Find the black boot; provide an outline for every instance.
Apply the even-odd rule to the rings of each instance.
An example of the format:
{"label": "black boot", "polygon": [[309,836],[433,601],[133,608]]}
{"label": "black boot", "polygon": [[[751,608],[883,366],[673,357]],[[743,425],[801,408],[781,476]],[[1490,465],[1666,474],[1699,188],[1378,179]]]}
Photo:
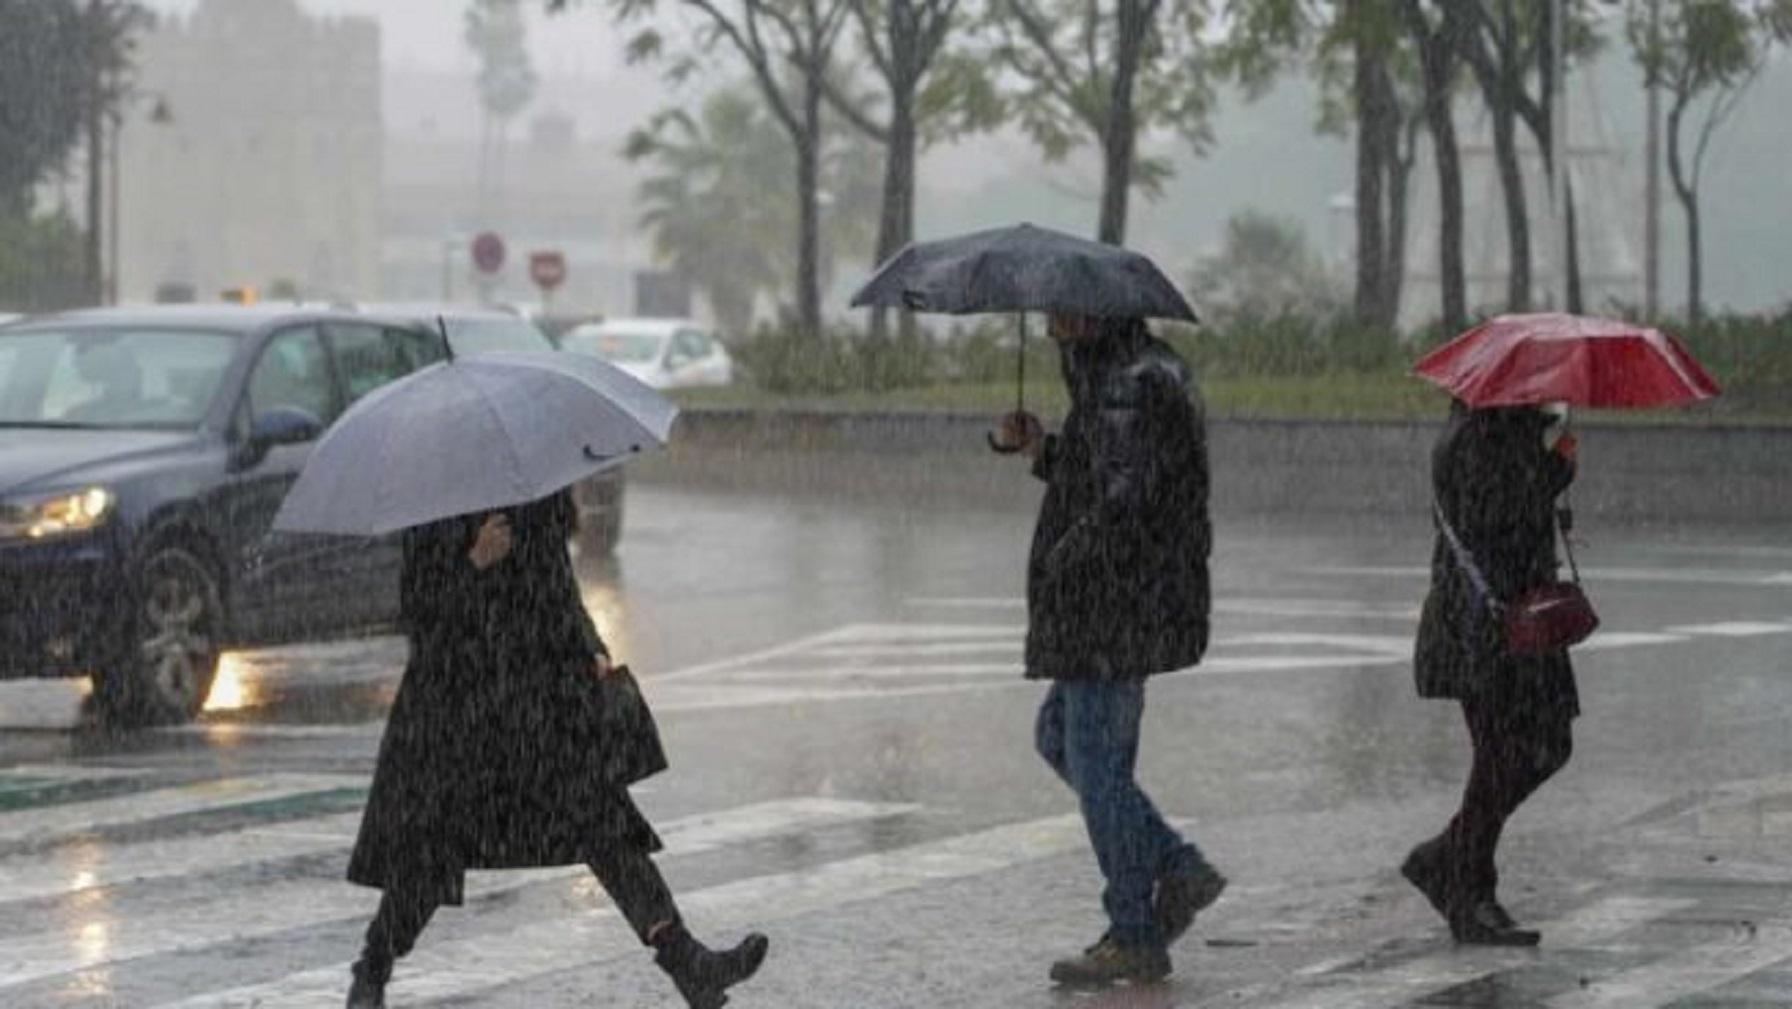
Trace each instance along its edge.
{"label": "black boot", "polygon": [[729,1000],[725,990],[744,981],[756,974],[769,950],[769,939],[758,933],[751,933],[733,949],[720,953],[709,950],[694,938],[682,924],[673,924],[661,930],[651,942],[657,951],[655,962],[671,979],[691,1009],[719,1009]]}
{"label": "black boot", "polygon": [[1425,896],[1433,908],[1448,921],[1452,918],[1453,907],[1457,901],[1441,840],[1434,840],[1419,845],[1413,849],[1401,867],[1401,874]]}
{"label": "black boot", "polygon": [[347,1009],[384,1009],[384,989],[390,977],[392,966],[390,962],[381,963],[363,953],[363,957],[352,966],[353,979],[346,1003]]}

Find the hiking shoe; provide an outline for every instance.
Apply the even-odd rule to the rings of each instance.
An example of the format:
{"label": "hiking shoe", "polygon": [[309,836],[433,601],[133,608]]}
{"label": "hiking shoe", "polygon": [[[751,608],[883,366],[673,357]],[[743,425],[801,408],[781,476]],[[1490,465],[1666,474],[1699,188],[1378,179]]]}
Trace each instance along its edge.
{"label": "hiking shoe", "polygon": [[1120,943],[1110,937],[1103,940],[1077,957],[1057,961],[1051,966],[1050,977],[1055,983],[1077,987],[1105,987],[1121,981],[1137,984],[1146,984],[1161,981],[1171,973],[1172,965],[1166,948],[1161,945],[1128,945]]}
{"label": "hiking shoe", "polygon": [[1154,903],[1155,916],[1159,931],[1166,946],[1172,945],[1190,929],[1198,913],[1216,902],[1227,886],[1227,879],[1210,865],[1203,865],[1195,871],[1168,875],[1159,880]]}

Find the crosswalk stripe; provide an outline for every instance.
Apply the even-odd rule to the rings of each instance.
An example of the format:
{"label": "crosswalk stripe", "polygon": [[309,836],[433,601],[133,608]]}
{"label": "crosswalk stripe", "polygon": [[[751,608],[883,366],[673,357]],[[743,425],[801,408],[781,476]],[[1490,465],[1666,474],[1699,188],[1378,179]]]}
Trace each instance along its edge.
{"label": "crosswalk stripe", "polygon": [[[90,919],[49,927],[33,935],[0,940],[0,989],[102,964],[207,947],[332,921],[372,915],[379,894],[336,879],[309,878],[284,881],[220,895],[164,903],[153,915],[124,919]],[[757,804],[670,821],[661,832],[668,855],[708,852],[716,847],[911,812],[915,806],[807,798]],[[556,879],[577,879],[589,874],[583,867],[468,874],[468,896],[485,896]]]}
{"label": "crosswalk stripe", "polygon": [[0,843],[38,843],[69,834],[138,823],[184,814],[211,811],[254,802],[286,798],[367,784],[365,777],[346,775],[277,773],[258,776],[220,779],[153,790],[129,795],[0,813]]}
{"label": "crosswalk stripe", "polygon": [[0,903],[66,895],[90,888],[131,883],[341,850],[352,844],[361,814],[355,813],[317,817],[207,835],[122,844],[76,844],[55,848],[37,857],[0,860]]}
{"label": "crosswalk stripe", "polygon": [[[1086,832],[1080,816],[1070,815],[1025,822],[829,863],[809,869],[750,878],[681,895],[681,908],[689,919],[706,929],[774,922],[925,886],[981,875],[1085,848]],[[620,954],[638,942],[612,909],[607,907],[593,912],[457,942],[432,945],[427,940],[402,965],[390,988],[391,1001],[412,1004],[461,997]],[[345,962],[264,983],[184,999],[157,1009],[307,1009],[339,1006],[349,973]]]}
{"label": "crosswalk stripe", "polygon": [[[1232,615],[1384,619],[1403,622],[1416,620],[1420,614],[1418,606],[1393,604],[1380,605],[1325,598],[1269,598],[1234,597],[1213,601],[1213,612]],[[905,600],[907,607],[921,609],[999,610],[1025,610],[1026,599],[1017,597],[918,597]]]}
{"label": "crosswalk stripe", "polygon": [[[1427,955],[1371,972],[1350,971],[1349,964],[1318,976],[1337,985],[1305,988],[1263,1009],[1386,1009],[1496,971],[1535,961],[1534,951],[1479,947],[1459,947],[1451,951]],[[1551,949],[1566,949],[1604,940],[1647,922],[1694,904],[1690,900],[1619,896],[1596,901],[1540,926]]]}
{"label": "crosswalk stripe", "polygon": [[1738,621],[1726,621],[1705,624],[1683,625],[1666,628],[1667,632],[1699,636],[1736,637],[1749,637],[1788,633],[1792,633],[1792,622]]}
{"label": "crosswalk stripe", "polygon": [[1792,958],[1792,926],[1784,922],[1767,922],[1739,932],[1733,940],[1696,945],[1642,967],[1592,981],[1582,988],[1554,997],[1543,1003],[1549,1009],[1649,1009],[1664,1006],[1690,995],[1712,991],[1732,981]]}

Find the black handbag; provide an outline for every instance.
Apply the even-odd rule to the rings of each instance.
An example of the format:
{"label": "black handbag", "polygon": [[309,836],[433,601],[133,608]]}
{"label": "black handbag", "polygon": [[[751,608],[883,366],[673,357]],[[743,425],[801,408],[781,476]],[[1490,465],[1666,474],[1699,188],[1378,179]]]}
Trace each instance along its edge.
{"label": "black handbag", "polygon": [[669,768],[655,720],[635,678],[627,666],[618,666],[607,676],[597,678],[596,698],[601,772],[606,781],[624,786],[638,782]]}

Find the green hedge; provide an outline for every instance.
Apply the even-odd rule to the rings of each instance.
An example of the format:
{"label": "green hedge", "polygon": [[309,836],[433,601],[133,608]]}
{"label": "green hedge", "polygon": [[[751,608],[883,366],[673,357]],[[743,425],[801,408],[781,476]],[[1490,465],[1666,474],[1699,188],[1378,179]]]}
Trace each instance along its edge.
{"label": "green hedge", "polygon": [[[786,327],[766,327],[736,347],[737,358],[752,384],[770,394],[807,396],[1011,382],[1016,374],[1017,325],[1010,317],[947,324],[908,342],[896,336],[877,342],[858,330],[840,326],[807,338]],[[1407,334],[1341,320],[1286,316],[1231,321],[1223,326],[1162,326],[1159,331],[1204,379],[1299,378],[1402,375],[1417,356],[1446,337],[1436,329]],[[1715,316],[1695,323],[1664,319],[1659,325],[1681,339],[1726,390],[1725,405],[1740,409],[1792,410],[1792,309],[1774,314]],[[1058,354],[1034,318],[1025,367],[1031,380],[1050,379],[1059,372]]]}

